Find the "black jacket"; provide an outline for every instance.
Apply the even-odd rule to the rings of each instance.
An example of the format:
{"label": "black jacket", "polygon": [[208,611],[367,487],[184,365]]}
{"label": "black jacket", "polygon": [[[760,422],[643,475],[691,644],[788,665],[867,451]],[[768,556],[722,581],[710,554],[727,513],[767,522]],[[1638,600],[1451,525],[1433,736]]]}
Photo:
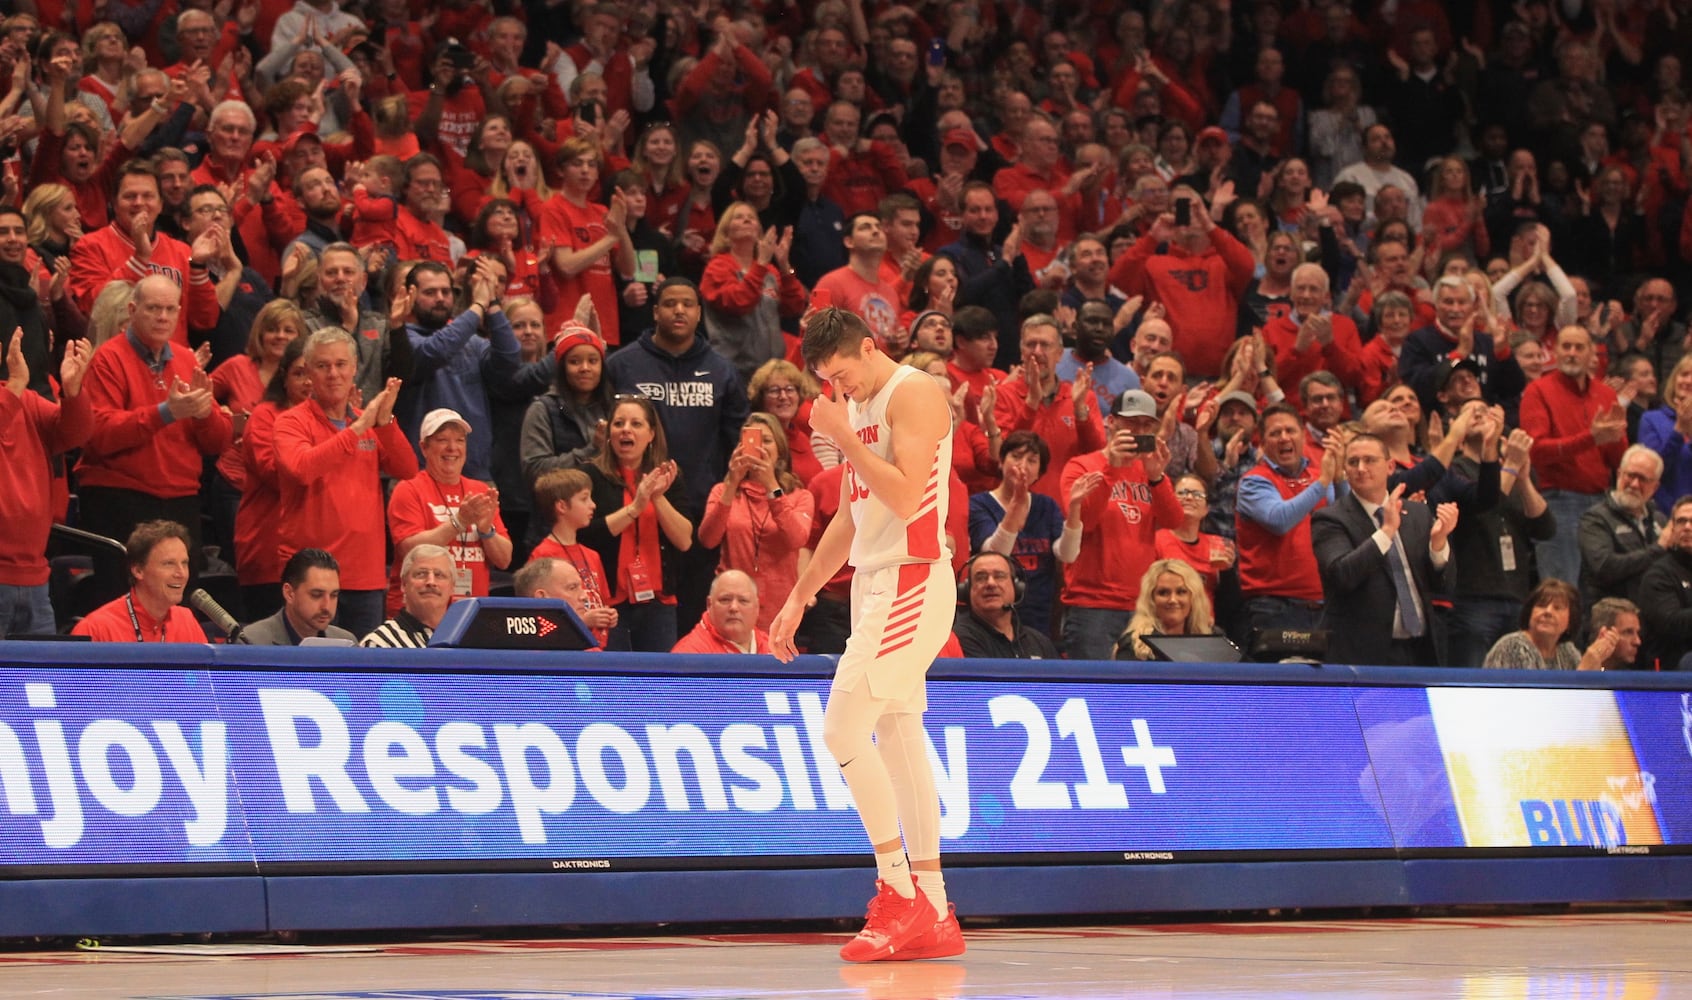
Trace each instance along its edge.
{"label": "black jacket", "polygon": [[1024,626],[1018,616],[1012,611],[1014,639],[1008,639],[996,628],[979,618],[967,606],[959,606],[953,629],[966,658],[1011,659],[1057,659],[1059,655],[1051,639],[1038,631]]}
{"label": "black jacket", "polygon": [[1669,551],[1667,557],[1655,560],[1640,579],[1637,599],[1645,632],[1645,641],[1638,664],[1646,669],[1655,664],[1666,670],[1678,669],[1682,657],[1692,650],[1692,554],[1677,549]]}
{"label": "black jacket", "polygon": [[[1354,494],[1350,494],[1312,514],[1312,539],[1325,593],[1324,627],[1331,631],[1326,661],[1343,664],[1395,664],[1392,633],[1397,600],[1386,556],[1370,538],[1378,526]],[[1432,515],[1424,503],[1405,502],[1399,535],[1427,622],[1432,620],[1431,596],[1446,587],[1444,572],[1435,569],[1429,551]],[[1428,648],[1421,665],[1433,665],[1430,642],[1423,642]],[[1425,627],[1423,640],[1431,635]]]}

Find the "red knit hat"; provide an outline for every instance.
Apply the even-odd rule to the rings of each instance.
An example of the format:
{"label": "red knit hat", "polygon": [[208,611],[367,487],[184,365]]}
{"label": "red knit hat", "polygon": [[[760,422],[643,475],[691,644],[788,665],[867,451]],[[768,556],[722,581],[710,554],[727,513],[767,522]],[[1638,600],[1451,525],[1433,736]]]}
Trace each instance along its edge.
{"label": "red knit hat", "polygon": [[562,364],[569,351],[578,346],[589,346],[595,349],[603,359],[606,352],[606,346],[601,338],[584,325],[571,321],[565,323],[553,349],[556,362]]}

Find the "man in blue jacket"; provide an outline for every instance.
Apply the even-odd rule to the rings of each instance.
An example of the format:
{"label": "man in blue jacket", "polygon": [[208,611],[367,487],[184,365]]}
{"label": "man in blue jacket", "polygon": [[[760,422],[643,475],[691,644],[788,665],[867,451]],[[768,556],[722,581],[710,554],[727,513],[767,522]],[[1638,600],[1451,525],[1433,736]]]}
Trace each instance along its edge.
{"label": "man in blue jacket", "polygon": [[[670,457],[678,464],[692,511],[704,511],[711,488],[726,476],[728,459],[738,445],[739,432],[750,410],[746,392],[733,364],[713,351],[701,333],[701,301],[696,284],[679,276],[662,282],[656,291],[655,327],[607,359],[607,375],[617,393],[640,393],[654,402],[665,432]],[[692,627],[704,608],[705,594],[716,567],[717,551],[695,544],[684,558],[678,595],[678,623],[682,633]]]}
{"label": "man in blue jacket", "polygon": [[[417,443],[422,415],[439,407],[455,410],[476,428],[493,426],[487,386],[511,382],[521,364],[520,346],[500,304],[507,278],[498,259],[480,256],[469,267],[470,306],[453,318],[452,273],[442,264],[426,261],[415,266],[406,278],[405,288],[411,299],[412,321],[406,325],[414,357],[414,371],[396,411],[408,439]],[[463,475],[483,481],[492,481],[492,435],[469,437]],[[487,337],[476,336],[485,326]]]}

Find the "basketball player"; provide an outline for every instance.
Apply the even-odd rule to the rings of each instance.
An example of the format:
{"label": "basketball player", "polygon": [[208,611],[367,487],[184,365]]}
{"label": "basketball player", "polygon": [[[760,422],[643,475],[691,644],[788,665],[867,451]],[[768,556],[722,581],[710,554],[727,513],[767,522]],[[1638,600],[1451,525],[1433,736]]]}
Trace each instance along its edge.
{"label": "basketball player", "polygon": [[863,319],[840,308],[818,310],[806,323],[802,348],[805,362],[835,389],[835,399],[820,395],[813,404],[811,426],[834,441],[843,453],[842,512],[829,523],[808,565],[770,628],[772,651],[785,662],[797,654],[792,640],[807,603],[848,559],[853,567],[852,631],[838,665],[825,711],[824,740],[840,767],[876,855],[879,885],[862,932],[840,950],[843,960],[858,962],[946,957],[963,953],[965,945],[952,908],[947,904],[939,856],[939,806],[921,718],[926,706],[925,673],[947,638],[954,619],[956,592],[944,530],[948,503],[946,480],[952,452],[950,410],[944,392],[921,370],[896,364],[876,343]]}

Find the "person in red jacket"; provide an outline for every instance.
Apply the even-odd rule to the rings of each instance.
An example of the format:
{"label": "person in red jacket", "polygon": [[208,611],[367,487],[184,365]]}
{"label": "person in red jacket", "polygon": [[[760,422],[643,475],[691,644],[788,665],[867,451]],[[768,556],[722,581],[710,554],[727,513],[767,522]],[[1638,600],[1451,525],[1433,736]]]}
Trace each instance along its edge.
{"label": "person in red jacket", "polygon": [[[392,417],[401,380],[392,378],[361,412],[350,406],[359,363],[356,345],[347,331],[329,326],[310,335],[304,351],[312,381],[312,397],[277,416],[274,429],[276,460],[280,473],[283,521],[279,554],[283,561],[302,548],[322,548],[334,555],[342,568],[342,591],[336,624],[360,636],[371,632],[384,621],[383,604],[387,586],[385,555],[386,531],[381,476],[407,481],[419,472],[415,453]],[[409,308],[409,292],[401,292],[401,303]]]}
{"label": "person in red jacket", "polygon": [[86,387],[96,426],[77,465],[80,519],[85,529],[114,538],[125,538],[141,521],[162,518],[186,525],[198,549],[203,456],[220,454],[230,443],[233,429],[228,414],[216,405],[209,378],[192,353],[171,343],[180,310],[180,291],[170,278],[156,274],[140,278],[130,302],[126,332],[107,341],[94,352]]}
{"label": "person in red jacket", "polygon": [[421,153],[406,161],[404,185],[400,193],[401,201],[394,227],[396,254],[399,260],[432,261],[451,267],[452,262],[449,239],[440,225],[432,220],[431,211],[436,201],[445,197],[443,166],[439,159],[427,153]]}
{"label": "person in red jacket", "polygon": [[206,637],[190,610],[180,606],[190,578],[190,533],[182,524],[166,520],[151,520],[140,524],[126,537],[126,561],[134,583],[129,593],[94,610],[73,628],[72,635],[87,636],[95,642],[135,642],[206,643]]}
{"label": "person in red jacket", "polygon": [[276,196],[284,193],[276,181],[278,163],[273,153],[254,154],[256,119],[250,106],[239,100],[225,100],[212,109],[207,133],[211,151],[192,174],[194,184],[233,185],[238,193],[231,207],[234,228],[240,233],[248,264],[269,281],[275,281],[281,272],[280,249],[300,232]]}
{"label": "person in red jacket", "polygon": [[1620,405],[1614,390],[1591,374],[1593,346],[1590,333],[1580,325],[1569,325],[1559,331],[1556,344],[1557,370],[1532,381],[1523,394],[1519,412],[1520,427],[1535,439],[1530,455],[1541,491],[1558,524],[1554,537],[1534,544],[1541,579],[1579,580],[1581,561],[1577,526],[1586,510],[1601,501],[1628,445],[1625,408]]}
{"label": "person in red jacket", "polygon": [[[1062,628],[1063,649],[1070,659],[1109,660],[1138,600],[1137,581],[1156,556],[1155,535],[1158,530],[1180,527],[1185,515],[1165,469],[1171,456],[1167,442],[1156,436],[1160,425],[1155,400],[1142,390],[1127,390],[1120,396],[1107,423],[1108,442],[1096,451],[1075,457],[1064,466],[1060,484],[1067,510],[1063,533],[1052,552],[1067,565],[1062,600],[1069,610]],[[1150,436],[1152,449],[1143,448]]]}
{"label": "person in red jacket", "polygon": [[178,293],[169,340],[186,352],[189,328],[208,330],[217,325],[221,309],[208,269],[228,235],[221,225],[213,226],[196,239],[192,248],[155,228],[163,207],[158,180],[149,164],[132,160],[123,167],[117,190],[117,212],[112,224],[87,235],[73,244],[68,288],[79,309],[88,314],[100,292],[113,281],[134,284],[149,275],[160,275],[172,281]]}
{"label": "person in red jacket", "polygon": [[992,417],[1002,435],[1026,429],[1037,433],[1048,445],[1052,457],[1046,472],[1030,486],[1033,491],[1050,497],[1061,505],[1067,501],[1067,487],[1060,486],[1060,475],[1068,476],[1067,464],[1072,458],[1106,447],[1106,430],[1094,402],[1095,396],[1091,389],[1090,368],[1079,368],[1073,382],[1060,381],[1055,372],[1063,347],[1057,322],[1051,315],[1037,314],[1025,320],[1021,331],[1022,373],[998,384]]}
{"label": "person in red jacket", "polygon": [[862,114],[857,106],[845,101],[834,101],[825,113],[823,138],[831,149],[828,172],[823,185],[822,194],[839,205],[848,218],[857,213],[874,213],[885,196],[891,192],[904,190],[908,183],[908,177],[896,151],[885,142],[875,141],[860,135]]}
{"label": "person in red jacket", "polygon": [[86,340],[68,340],[60,373],[60,400],[56,403],[29,389],[30,373],[23,348],[23,333],[20,327],[9,336],[0,389],[0,523],[7,527],[0,535],[0,636],[53,634],[56,620],[49,599],[49,567],[45,554],[54,512],[51,487],[51,457],[82,445],[93,428],[92,410],[81,386],[92,355]]}
{"label": "person in red jacket", "polygon": [[1353,320],[1329,311],[1330,289],[1328,275],[1319,264],[1307,263],[1294,268],[1291,278],[1292,311],[1288,315],[1270,320],[1264,327],[1262,337],[1274,356],[1277,381],[1289,386],[1299,385],[1304,376],[1319,370],[1331,371],[1350,390],[1360,393],[1363,387],[1365,353]]}
{"label": "person in red jacket", "polygon": [[1222,374],[1222,358],[1235,338],[1238,299],[1254,274],[1256,264],[1250,250],[1214,222],[1211,211],[1220,212],[1234,197],[1225,184],[1210,210],[1190,187],[1176,188],[1177,207],[1183,198],[1190,204],[1191,225],[1176,227],[1174,214],[1162,213],[1154,222],[1149,233],[1118,259],[1110,271],[1110,283],[1128,293],[1164,304],[1173,333],[1173,347],[1186,361],[1189,377],[1216,378]]}
{"label": "person in red jacket", "polygon": [[705,613],[697,625],[671,648],[672,653],[733,654],[740,653],[754,654],[770,652],[768,633],[756,626],[760,602],[757,588],[749,574],[739,570],[724,570],[715,577],[708,595]]}

